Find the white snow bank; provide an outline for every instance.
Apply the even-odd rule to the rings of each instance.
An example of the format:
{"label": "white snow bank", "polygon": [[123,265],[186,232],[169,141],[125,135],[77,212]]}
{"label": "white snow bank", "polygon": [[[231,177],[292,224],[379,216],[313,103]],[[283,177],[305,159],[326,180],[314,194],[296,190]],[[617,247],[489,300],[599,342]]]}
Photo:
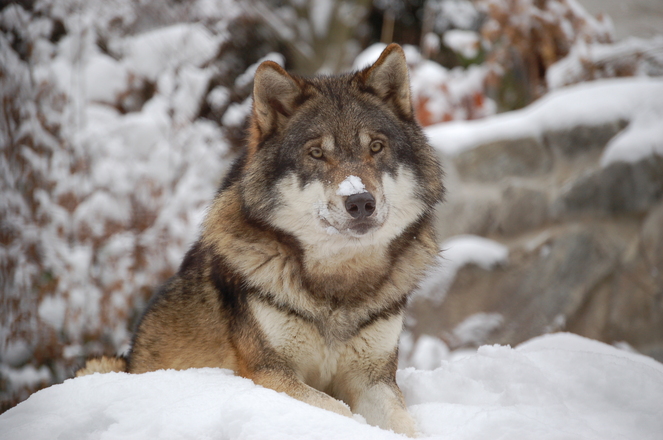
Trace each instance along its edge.
{"label": "white snow bank", "polygon": [[509,252],[507,247],[495,241],[478,236],[468,234],[455,236],[448,239],[441,244],[441,251],[438,257],[437,266],[430,271],[421,283],[415,294],[441,301],[453,281],[458,270],[468,264],[475,264],[487,270],[491,269],[497,265],[504,264],[508,261]]}
{"label": "white snow bank", "polygon": [[[648,358],[573,335],[555,334],[537,338],[515,349],[505,346],[483,346],[476,353],[459,359],[444,362],[434,372],[409,369],[398,371],[397,379],[423,438],[460,440],[509,438],[521,440],[572,439],[597,440],[625,438],[643,440],[658,440],[663,429],[663,365]],[[255,385],[249,380],[233,376],[228,370],[201,369],[182,371],[161,371],[139,375],[116,373],[72,379],[40,391],[0,416],[0,440],[75,439],[319,439],[395,439],[404,437],[362,423],[361,417],[351,419],[304,404],[285,395]]]}
{"label": "white snow bank", "polygon": [[[621,357],[626,355],[629,359],[646,365],[663,373],[663,364],[648,356],[643,355],[635,351],[627,345],[625,349],[598,342],[572,333],[557,333],[553,335],[543,335],[522,343],[517,348],[519,351],[532,352],[551,349],[574,352],[588,352]],[[663,410],[663,406],[658,409]]]}
{"label": "white snow bank", "polygon": [[434,438],[472,439],[503,438],[520,439],[658,439],[663,431],[663,405],[660,400],[663,390],[663,366],[655,361],[591,340],[568,334],[555,334],[537,338],[515,349],[502,346],[484,346],[474,355],[442,363],[441,368],[428,372],[407,369],[398,372],[399,383],[405,392],[407,403],[422,433]]}
{"label": "white snow bank", "polygon": [[623,78],[588,82],[555,91],[526,108],[479,120],[450,122],[429,126],[426,131],[432,145],[442,153],[452,156],[482,144],[498,140],[528,137],[540,137],[544,131],[568,128],[580,125],[598,125],[622,119],[630,121],[633,132],[625,131],[620,139],[614,138],[606,148],[602,162],[604,166],[616,160],[636,161],[654,152],[663,153],[663,138],[660,134],[660,128],[663,124],[663,80],[651,78]]}

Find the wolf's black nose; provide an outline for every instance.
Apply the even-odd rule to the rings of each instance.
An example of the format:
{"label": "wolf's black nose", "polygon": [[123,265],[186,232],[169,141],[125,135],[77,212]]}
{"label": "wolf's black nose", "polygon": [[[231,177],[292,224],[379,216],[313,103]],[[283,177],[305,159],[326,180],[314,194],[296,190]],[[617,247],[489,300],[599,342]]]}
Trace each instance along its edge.
{"label": "wolf's black nose", "polygon": [[375,198],[368,192],[362,192],[364,193],[355,194],[348,197],[345,202],[346,209],[351,216],[356,219],[362,219],[371,216],[375,210]]}

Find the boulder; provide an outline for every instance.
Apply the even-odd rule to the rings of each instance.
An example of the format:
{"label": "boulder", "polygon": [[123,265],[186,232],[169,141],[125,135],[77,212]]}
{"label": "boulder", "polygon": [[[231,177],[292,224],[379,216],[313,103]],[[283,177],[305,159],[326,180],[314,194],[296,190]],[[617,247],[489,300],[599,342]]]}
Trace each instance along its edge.
{"label": "boulder", "polygon": [[584,152],[603,149],[611,139],[628,125],[628,122],[624,120],[615,120],[603,124],[593,125],[580,125],[573,127],[568,127],[544,132],[543,137],[545,144],[554,151],[558,152],[567,157],[572,157]]}
{"label": "boulder", "polygon": [[565,330],[609,343],[624,343],[663,362],[663,157],[654,154],[636,162],[613,162],[604,167],[600,163],[602,148],[628,124],[621,119],[604,124],[544,131],[538,136],[483,143],[452,158],[444,158],[449,199],[439,207],[437,230],[441,241],[460,234],[475,234],[496,240],[509,247],[509,263],[489,270],[469,264],[459,269],[436,301],[416,296],[410,306],[409,330],[415,338],[422,334],[436,335],[452,349],[489,343],[514,344],[543,333]]}
{"label": "boulder", "polygon": [[643,223],[641,234],[641,241],[643,248],[644,256],[649,266],[650,271],[652,275],[658,277],[662,292],[663,292],[663,201],[653,208]]}
{"label": "boulder", "polygon": [[608,231],[590,226],[568,226],[535,249],[520,248],[513,251],[508,266],[487,270],[471,265],[466,266],[459,270],[454,281],[441,304],[437,305],[427,299],[414,299],[410,312],[417,322],[411,329],[415,335],[419,332],[438,335],[455,349],[453,336],[456,327],[472,316],[481,313],[491,316],[502,315],[502,325],[493,329],[482,343],[517,344],[537,335],[564,328],[567,318],[576,315],[599,284],[616,269],[624,244],[619,240],[613,240]]}
{"label": "boulder", "polygon": [[496,224],[497,232],[505,236],[513,236],[531,230],[540,226],[546,221],[548,210],[548,199],[546,193],[540,190],[520,185],[511,184],[503,191],[502,198],[497,215]]}
{"label": "boulder", "polygon": [[583,215],[606,217],[617,214],[632,213],[643,213],[663,197],[663,157],[653,155],[636,163],[620,162],[613,163],[603,168],[599,168],[586,175],[578,177],[570,186],[568,190],[562,193],[552,206],[553,215],[559,219],[571,218]]}
{"label": "boulder", "polygon": [[501,289],[507,297],[497,312],[503,314],[506,323],[505,327],[491,338],[494,342],[505,343],[519,343],[536,335],[564,328],[565,320],[577,312],[597,285],[615,269],[619,258],[620,246],[605,232],[590,226],[583,227],[573,227],[541,246],[527,269],[518,277],[511,278]]}
{"label": "boulder", "polygon": [[499,195],[491,191],[473,191],[465,189],[457,193],[446,202],[438,206],[436,221],[436,228],[439,241],[453,236],[463,234],[486,235],[494,228],[495,217],[500,205]]}
{"label": "boulder", "polygon": [[524,177],[539,176],[550,171],[552,167],[552,157],[549,151],[538,139],[531,137],[517,139],[497,141],[480,145],[476,147],[462,152],[455,158],[454,163],[462,179],[467,181],[496,182],[508,176]]}

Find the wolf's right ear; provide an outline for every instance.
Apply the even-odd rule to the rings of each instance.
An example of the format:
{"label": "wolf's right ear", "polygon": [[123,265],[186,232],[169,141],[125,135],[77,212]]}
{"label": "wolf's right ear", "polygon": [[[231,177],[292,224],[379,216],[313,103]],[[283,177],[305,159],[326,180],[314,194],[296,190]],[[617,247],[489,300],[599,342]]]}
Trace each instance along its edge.
{"label": "wolf's right ear", "polygon": [[263,138],[287,119],[295,111],[297,98],[302,94],[302,86],[297,79],[288,74],[283,68],[273,61],[264,61],[257,69],[254,80],[253,97],[253,116],[256,128],[260,131],[259,137]]}
{"label": "wolf's right ear", "polygon": [[357,73],[357,74],[364,84],[372,89],[374,93],[381,98],[395,110],[399,114],[407,119],[412,118],[414,113],[411,100],[408,67],[404,51],[398,44],[392,43],[384,49],[378,60],[371,66]]}

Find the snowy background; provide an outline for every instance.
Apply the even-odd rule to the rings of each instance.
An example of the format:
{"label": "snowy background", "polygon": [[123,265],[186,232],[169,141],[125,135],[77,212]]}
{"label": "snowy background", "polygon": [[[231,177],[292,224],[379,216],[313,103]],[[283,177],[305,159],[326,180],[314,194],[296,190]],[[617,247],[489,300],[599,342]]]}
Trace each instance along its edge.
{"label": "snowy background", "polygon": [[[359,68],[375,60],[388,40],[405,44],[417,117],[446,165],[450,200],[440,213],[441,262],[416,293],[401,344],[399,382],[423,435],[444,438],[654,438],[663,431],[663,371],[657,362],[634,353],[634,347],[653,356],[663,345],[663,278],[663,184],[657,171],[663,150],[663,34],[617,38],[613,21],[608,15],[591,15],[576,0],[376,1],[334,2],[330,0],[242,2],[237,0],[137,1],[38,0],[0,4],[0,309],[0,400],[5,411],[41,388],[55,383],[0,417],[0,438],[81,438],[181,438],[264,438],[277,431],[289,439],[342,432],[351,438],[390,437],[389,433],[313,409],[221,371],[161,372],[142,376],[114,375],[67,380],[88,355],[126,352],[132,327],[155,287],[175,272],[226,169],[241,147],[254,71],[267,58],[303,75]],[[649,318],[628,333],[605,323],[602,332],[571,325],[573,312],[554,310],[529,328],[496,305],[456,306],[453,301],[465,274],[475,270],[490,277],[519,265],[525,251],[540,258],[555,254],[554,231],[566,226],[565,198],[578,178],[609,173],[630,163],[636,176],[651,173],[646,201],[624,214],[613,210],[599,216],[601,222],[621,221],[614,235],[637,229],[644,244],[625,243],[616,264],[620,266],[643,245],[646,257],[643,270],[625,274],[647,285],[634,313]],[[550,132],[617,125],[616,129],[591,156],[576,155],[551,167],[555,175],[516,176],[517,185],[545,186],[552,208],[523,238],[505,233],[507,226],[475,227],[492,192],[462,175],[468,157],[506,139],[544,139]],[[511,347],[543,333],[567,329],[608,342],[617,348],[569,335],[551,336]],[[582,318],[605,306],[599,294],[576,300]],[[517,162],[482,170],[480,180]],[[607,311],[619,325],[638,320]],[[593,217],[585,213],[570,220],[592,226]],[[487,215],[498,223],[509,215],[496,211]],[[481,183],[496,189],[507,180]],[[449,310],[469,309],[446,320]],[[460,197],[479,206],[461,204]],[[570,287],[561,294],[574,297]]]}

